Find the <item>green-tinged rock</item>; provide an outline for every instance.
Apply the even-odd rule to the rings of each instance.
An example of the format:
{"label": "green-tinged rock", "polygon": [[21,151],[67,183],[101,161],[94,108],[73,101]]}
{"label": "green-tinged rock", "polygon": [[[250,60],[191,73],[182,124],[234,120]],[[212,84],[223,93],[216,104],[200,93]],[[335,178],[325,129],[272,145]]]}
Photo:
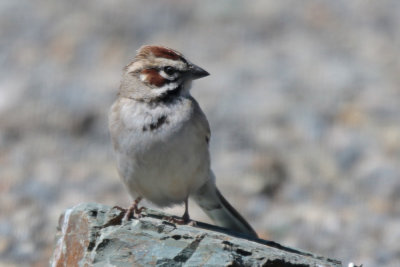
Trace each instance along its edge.
{"label": "green-tinged rock", "polygon": [[120,211],[103,205],[91,204],[81,204],[66,211],[60,218],[57,242],[51,262],[51,266],[147,266],[151,265],[162,266],[289,266],[304,267],[308,266],[321,267],[333,267],[342,266],[340,262],[282,246],[274,242],[258,239],[249,239],[238,233],[233,233],[218,227],[198,222],[195,227],[187,225],[176,225],[161,219],[169,215],[158,211],[146,209],[142,218],[120,224],[103,227],[106,223],[120,215]]}

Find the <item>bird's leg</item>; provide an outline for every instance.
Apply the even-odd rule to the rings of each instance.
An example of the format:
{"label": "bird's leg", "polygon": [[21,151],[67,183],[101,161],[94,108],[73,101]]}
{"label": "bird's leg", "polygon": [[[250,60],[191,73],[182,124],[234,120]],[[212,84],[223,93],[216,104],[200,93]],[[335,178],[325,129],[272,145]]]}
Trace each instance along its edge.
{"label": "bird's leg", "polygon": [[162,218],[172,223],[183,225],[183,224],[187,224],[193,226],[197,225],[196,224],[195,222],[190,220],[190,218],[188,208],[188,197],[187,197],[184,202],[185,204],[185,211],[181,219],[175,218],[170,216]]}
{"label": "bird's leg", "polygon": [[190,219],[189,213],[188,210],[188,198],[186,198],[185,201],[185,211],[182,217],[183,223],[185,224],[189,223]]}
{"label": "bird's leg", "polygon": [[128,209],[122,208],[118,206],[115,206],[111,209],[116,209],[120,211],[120,213],[115,217],[111,219],[101,226],[101,228],[106,228],[104,227],[119,225],[123,223],[121,222],[128,221],[135,216],[133,215],[135,214],[140,215],[141,213],[145,208],[144,207],[138,208],[139,203],[142,199],[142,197],[137,197],[132,204]]}
{"label": "bird's leg", "polygon": [[125,209],[125,215],[123,219],[123,221],[128,221],[134,217],[134,214],[138,215],[138,217],[145,208],[143,207],[139,208],[138,205],[142,199],[142,197],[137,197],[132,204],[126,211]]}

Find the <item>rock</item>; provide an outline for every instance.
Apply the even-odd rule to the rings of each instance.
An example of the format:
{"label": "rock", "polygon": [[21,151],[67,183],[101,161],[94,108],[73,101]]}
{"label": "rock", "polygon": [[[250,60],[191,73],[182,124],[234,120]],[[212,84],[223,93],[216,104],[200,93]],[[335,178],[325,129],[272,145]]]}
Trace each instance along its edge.
{"label": "rock", "polygon": [[339,261],[328,259],[295,249],[288,248],[271,241],[247,238],[243,234],[230,232],[222,228],[198,222],[195,227],[187,225],[176,225],[162,219],[169,215],[154,210],[146,209],[141,219],[133,219],[129,222],[103,227],[107,222],[121,215],[121,211],[99,204],[88,203],[90,204],[81,204],[67,210],[60,218],[57,239],[57,244],[51,260],[51,266],[57,267],[66,266],[146,266],[150,265],[165,266],[287,266],[305,267],[309,266],[328,267],[342,266]]}

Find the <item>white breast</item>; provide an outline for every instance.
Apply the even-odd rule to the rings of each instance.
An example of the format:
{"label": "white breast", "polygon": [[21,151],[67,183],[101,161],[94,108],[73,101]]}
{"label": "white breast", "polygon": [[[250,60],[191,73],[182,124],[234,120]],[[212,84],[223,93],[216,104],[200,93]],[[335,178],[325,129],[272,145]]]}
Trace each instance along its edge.
{"label": "white breast", "polygon": [[206,137],[207,133],[202,129],[201,122],[196,121],[197,116],[193,115],[196,107],[190,98],[183,98],[172,103],[154,106],[149,104],[128,99],[121,99],[115,103],[110,114],[110,130],[114,144],[119,172],[133,196],[141,196],[160,206],[166,206],[184,201],[187,196],[207,181],[209,172],[209,155]]}

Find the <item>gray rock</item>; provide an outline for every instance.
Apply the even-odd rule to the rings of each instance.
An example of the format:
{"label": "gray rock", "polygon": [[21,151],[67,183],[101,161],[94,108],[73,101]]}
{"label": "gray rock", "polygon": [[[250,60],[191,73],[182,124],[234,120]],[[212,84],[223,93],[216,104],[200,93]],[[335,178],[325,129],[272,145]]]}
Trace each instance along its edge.
{"label": "gray rock", "polygon": [[295,249],[288,248],[271,241],[247,238],[243,234],[230,232],[222,228],[198,222],[195,227],[187,225],[176,225],[162,219],[169,215],[154,210],[146,209],[143,213],[143,217],[120,224],[105,226],[107,222],[121,215],[121,211],[99,204],[81,204],[68,210],[60,217],[57,242],[51,261],[51,266],[146,266],[150,265],[165,266],[300,266],[330,267],[342,266],[339,261],[328,259]]}

